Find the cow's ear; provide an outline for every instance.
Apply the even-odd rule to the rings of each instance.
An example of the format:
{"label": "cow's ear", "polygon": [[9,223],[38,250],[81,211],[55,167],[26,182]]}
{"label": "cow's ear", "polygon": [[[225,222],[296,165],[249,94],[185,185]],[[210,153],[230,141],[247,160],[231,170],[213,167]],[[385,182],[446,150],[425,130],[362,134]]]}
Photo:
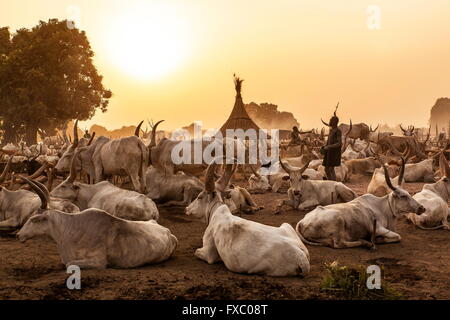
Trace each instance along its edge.
{"label": "cow's ear", "polygon": [[309,178],[309,176],[305,175],[300,176],[303,178],[301,179],[308,180]]}
{"label": "cow's ear", "polygon": [[47,216],[40,214],[38,214],[33,216],[29,219],[34,223],[41,223],[47,221]]}
{"label": "cow's ear", "polygon": [[234,189],[235,188],[234,184],[230,184],[229,187],[230,189]]}
{"label": "cow's ear", "polygon": [[286,175],[288,176],[284,176],[283,175],[282,180],[284,180],[286,181],[290,179],[290,176]]}

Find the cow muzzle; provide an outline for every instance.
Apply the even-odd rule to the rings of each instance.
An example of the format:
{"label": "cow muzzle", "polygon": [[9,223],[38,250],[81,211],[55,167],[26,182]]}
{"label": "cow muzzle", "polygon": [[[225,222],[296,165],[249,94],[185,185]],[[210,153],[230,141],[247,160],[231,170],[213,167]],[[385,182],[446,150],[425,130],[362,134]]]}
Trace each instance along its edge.
{"label": "cow muzzle", "polygon": [[426,210],[422,205],[420,206],[419,206],[416,212],[416,214],[420,215],[424,213]]}

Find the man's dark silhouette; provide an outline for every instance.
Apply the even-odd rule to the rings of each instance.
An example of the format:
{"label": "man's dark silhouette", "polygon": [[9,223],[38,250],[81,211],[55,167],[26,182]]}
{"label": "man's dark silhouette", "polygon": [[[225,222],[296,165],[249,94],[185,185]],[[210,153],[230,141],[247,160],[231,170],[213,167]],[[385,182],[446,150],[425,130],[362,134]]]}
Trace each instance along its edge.
{"label": "man's dark silhouette", "polygon": [[336,181],[335,167],[340,166],[341,164],[341,158],[342,136],[342,132],[338,127],[339,119],[335,114],[329,121],[330,130],[328,138],[327,143],[322,149],[324,154],[323,164],[325,168],[325,172],[328,180]]}
{"label": "man's dark silhouette", "polygon": [[289,145],[300,145],[301,143],[300,132],[297,126],[295,126],[294,125],[293,130],[291,133],[291,139],[289,143]]}

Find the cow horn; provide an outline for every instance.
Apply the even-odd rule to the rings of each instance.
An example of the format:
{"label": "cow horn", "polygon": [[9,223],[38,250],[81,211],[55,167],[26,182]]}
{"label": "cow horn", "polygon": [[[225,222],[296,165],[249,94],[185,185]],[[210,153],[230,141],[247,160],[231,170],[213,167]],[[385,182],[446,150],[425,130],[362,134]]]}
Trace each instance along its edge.
{"label": "cow horn", "polygon": [[74,147],[77,147],[79,142],[78,131],[78,118],[75,122],[73,129],[73,133],[74,137],[73,144]]}
{"label": "cow horn", "polygon": [[379,126],[379,123],[375,129],[373,130],[371,125],[370,127],[370,131],[372,132],[376,132],[378,130]]}
{"label": "cow horn", "polygon": [[324,121],[323,121],[322,117],[321,119],[322,123],[327,126],[330,127],[330,125]]}
{"label": "cow horn", "polygon": [[406,130],[402,127],[402,124],[399,125],[401,130],[405,133],[408,131]]}
{"label": "cow horn", "polygon": [[390,178],[386,167],[384,163],[382,164],[383,168],[386,182],[388,186],[392,191],[396,191],[396,189],[392,184],[392,182]]}
{"label": "cow horn", "polygon": [[76,164],[76,160],[79,155],[80,151],[78,150],[74,155],[71,162],[70,175],[69,173],[68,181],[73,182],[75,181],[77,173]]}
{"label": "cow horn", "polygon": [[310,161],[306,161],[308,162],[300,169],[300,174],[304,174],[303,173],[309,166],[311,159]]}
{"label": "cow horn", "polygon": [[166,120],[161,120],[157,122],[152,128],[152,132],[151,141],[149,146],[150,148],[156,146],[156,134],[157,128],[159,124],[165,121]]}
{"label": "cow horn", "polygon": [[138,125],[135,130],[134,136],[135,135],[137,137],[141,136],[140,135],[140,133],[141,127],[144,121],[142,120]]}
{"label": "cow horn", "polygon": [[352,121],[350,118],[350,124],[349,129],[345,135],[347,136],[351,133],[352,129]]}
{"label": "cow horn", "polygon": [[254,175],[259,178],[261,177],[259,173],[255,169],[252,165],[249,165]]}
{"label": "cow horn", "polygon": [[92,143],[95,137],[96,133],[94,131],[87,145],[88,146],[90,146]]}
{"label": "cow horn", "polygon": [[211,193],[215,191],[215,182],[214,175],[217,164],[216,163],[214,159],[213,162],[208,166],[205,178],[205,190],[209,193]]}
{"label": "cow horn", "polygon": [[402,164],[398,180],[398,186],[400,186],[401,187],[403,179],[404,179],[405,168],[406,164],[405,158],[401,157]]}
{"label": "cow horn", "polygon": [[39,186],[35,184],[35,182],[25,177],[21,177],[21,179],[25,181],[36,193],[39,197],[41,201],[41,209],[47,209],[48,201],[49,200],[47,197],[46,193],[38,187]]}
{"label": "cow horn", "polygon": [[13,158],[14,155],[11,155],[1,175],[0,176],[0,183],[1,183],[6,179],[6,175],[7,175],[11,167],[12,162]]}
{"label": "cow horn", "polygon": [[441,152],[439,160],[439,165],[441,173],[441,175],[446,177],[449,178],[450,176],[450,168],[447,160],[444,154],[444,152]]}
{"label": "cow horn", "polygon": [[50,197],[50,193],[46,186],[42,183],[36,180],[32,180],[32,182],[38,186],[46,196],[47,199],[51,198]]}
{"label": "cow horn", "polygon": [[281,158],[280,156],[279,161],[279,162],[282,168],[289,174],[293,171],[295,170],[295,169],[291,167],[288,163],[284,163]]}

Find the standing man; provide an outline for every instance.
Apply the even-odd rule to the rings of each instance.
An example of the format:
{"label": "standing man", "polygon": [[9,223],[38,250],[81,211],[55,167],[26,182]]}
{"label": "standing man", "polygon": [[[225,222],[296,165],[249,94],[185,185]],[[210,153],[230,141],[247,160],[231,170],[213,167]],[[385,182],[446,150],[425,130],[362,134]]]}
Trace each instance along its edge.
{"label": "standing man", "polygon": [[339,119],[336,115],[336,110],[333,117],[330,120],[328,125],[330,129],[326,146],[322,146],[321,153],[324,154],[323,165],[325,168],[325,172],[328,180],[336,181],[335,167],[340,166],[341,164],[341,158],[342,136],[342,132],[338,127]]}

